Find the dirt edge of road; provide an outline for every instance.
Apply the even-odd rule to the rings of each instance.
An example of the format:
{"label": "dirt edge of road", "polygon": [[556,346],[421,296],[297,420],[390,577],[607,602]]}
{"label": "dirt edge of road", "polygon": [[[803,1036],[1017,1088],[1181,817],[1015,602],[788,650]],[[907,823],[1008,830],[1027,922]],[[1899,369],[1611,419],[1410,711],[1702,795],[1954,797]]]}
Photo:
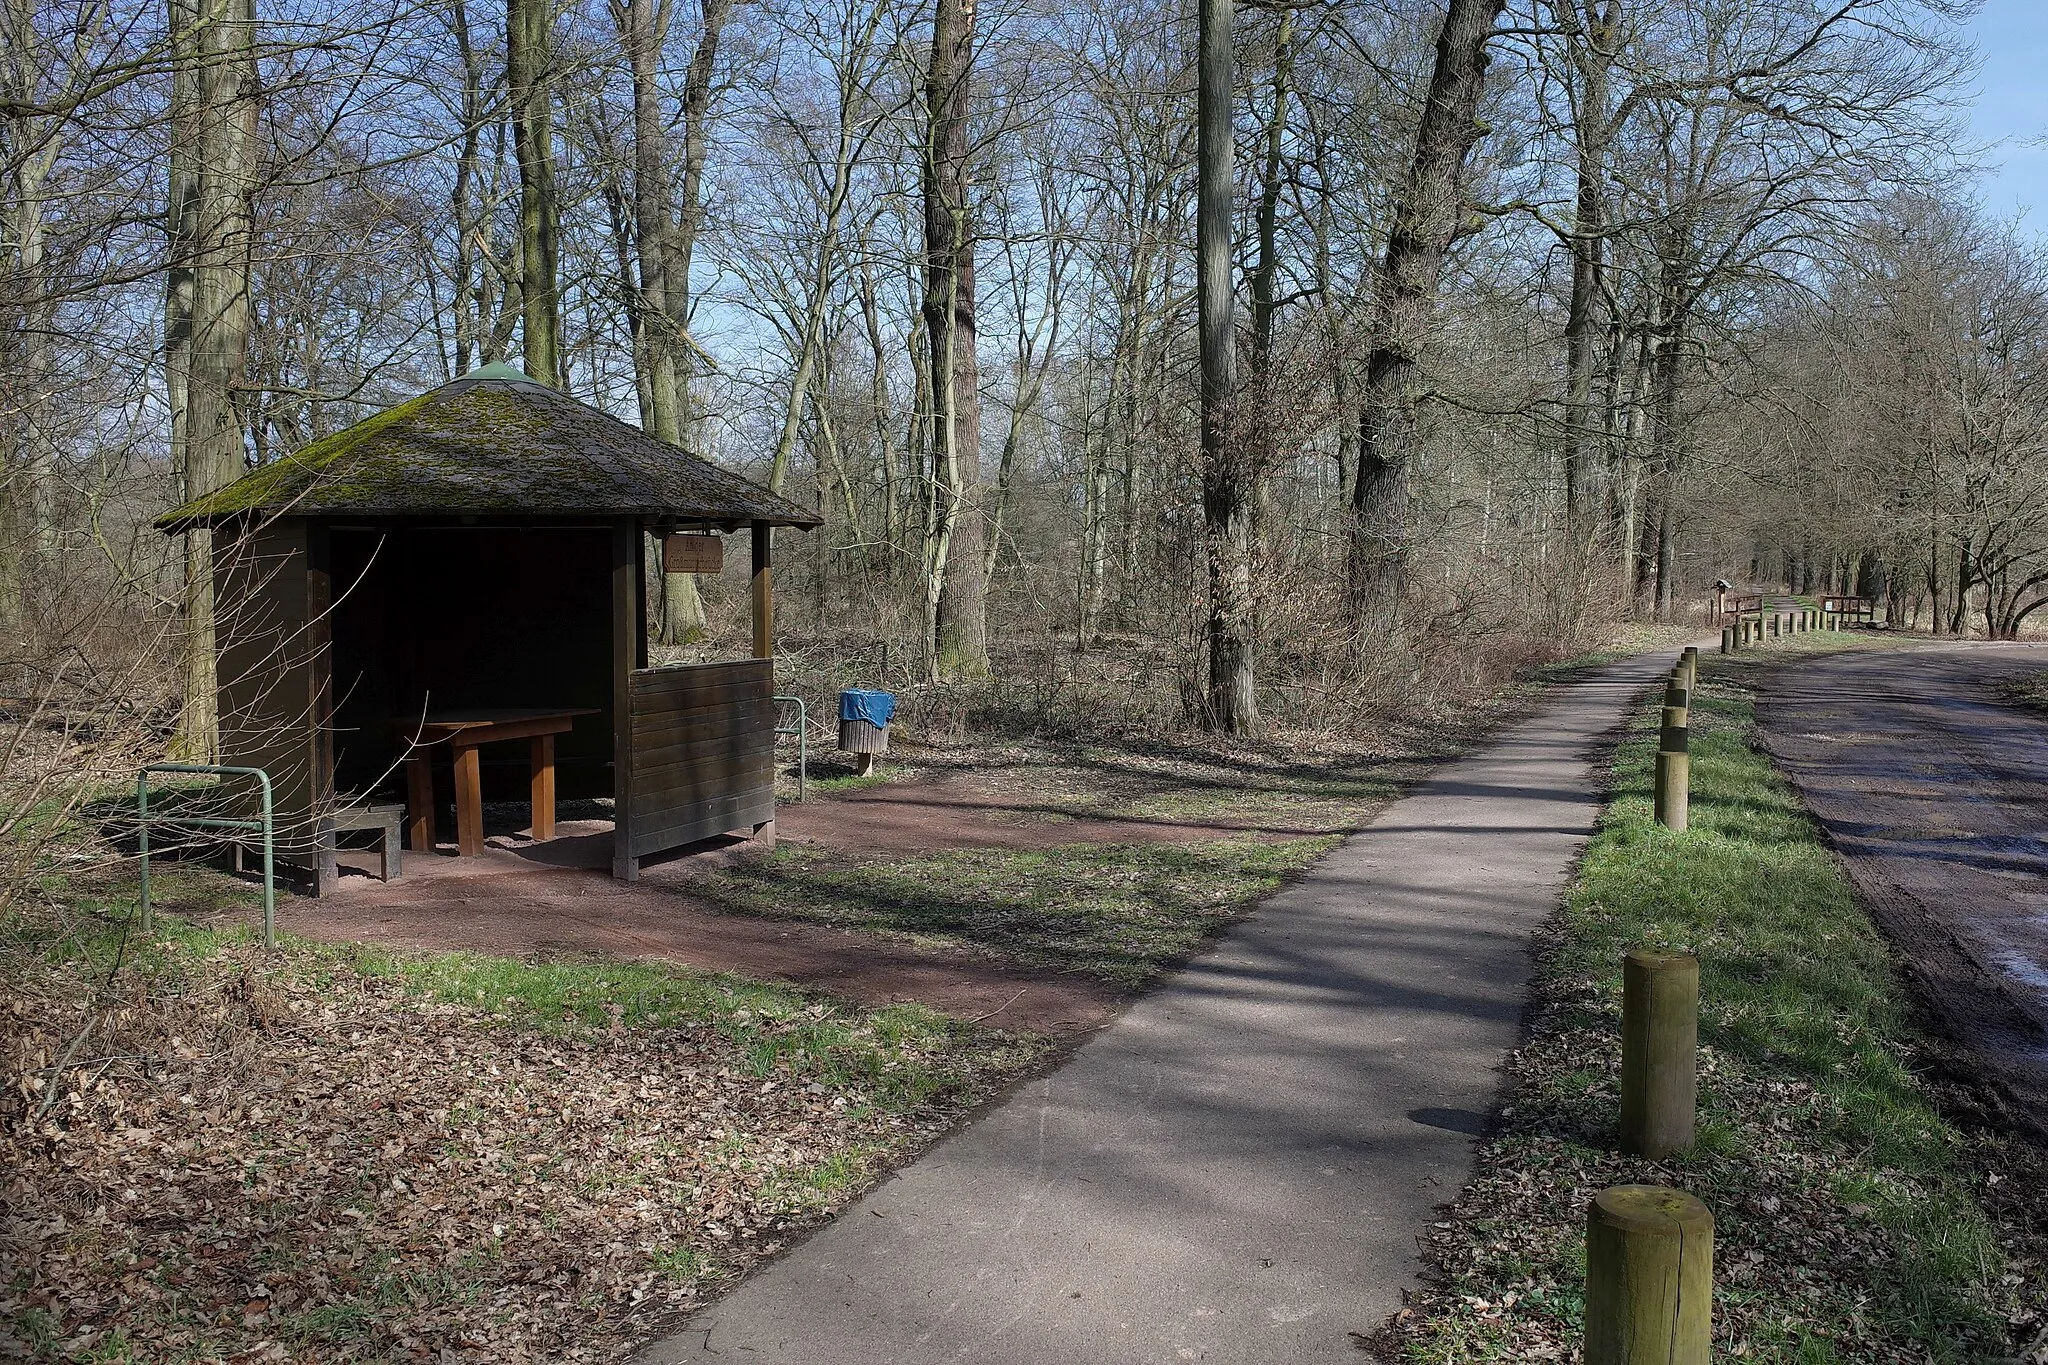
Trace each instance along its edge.
{"label": "dirt edge of road", "polygon": [[1769,690],[1769,676],[1796,663],[1772,664],[1758,682],[1756,712],[1759,744],[1800,796],[1860,901],[1890,942],[1917,1006],[1932,1026],[1926,1031],[1942,1045],[1941,1063],[1955,1081],[1975,1092],[1969,1104],[1987,1120],[2025,1133],[2038,1143],[2048,1144],[2048,1068],[2018,1064],[2011,1054],[2025,1051],[2038,1033],[2030,1016],[2013,1001],[1999,977],[1979,961],[1964,942],[1917,898],[1894,884],[1871,862],[1844,848],[1829,821],[1812,810],[1810,795],[1781,744],[1782,724]]}

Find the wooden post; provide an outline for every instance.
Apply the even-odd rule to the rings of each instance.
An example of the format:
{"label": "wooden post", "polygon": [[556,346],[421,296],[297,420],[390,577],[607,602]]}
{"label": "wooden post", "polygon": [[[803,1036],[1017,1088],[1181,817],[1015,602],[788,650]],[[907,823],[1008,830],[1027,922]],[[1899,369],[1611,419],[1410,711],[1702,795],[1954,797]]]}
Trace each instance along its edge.
{"label": "wooden post", "polygon": [[[1664,747],[1670,736],[1666,731],[1660,735],[1660,747],[1655,759],[1654,793],[1653,804],[1655,820],[1661,825],[1675,832],[1685,832],[1689,825],[1689,754],[1683,746],[1675,749]],[[1680,726],[1674,741],[1681,746],[1686,744],[1686,730]]]}
{"label": "wooden post", "polygon": [[450,743],[453,750],[458,849],[462,857],[480,857],[484,850],[484,837],[480,782],[480,759],[478,746]]}
{"label": "wooden post", "polygon": [[1662,709],[1660,727],[1660,751],[1682,752],[1686,750],[1689,709],[1685,702],[1669,702],[1667,693],[1667,701]]}
{"label": "wooden post", "polygon": [[1730,655],[1736,652],[1734,627],[1730,626],[1723,626],[1721,633],[1721,640],[1720,651],[1723,656]]}
{"label": "wooden post", "polygon": [[327,897],[339,888],[337,845],[332,819],[335,808],[332,661],[332,617],[333,595],[330,528],[323,520],[308,520],[306,531],[306,676],[309,687],[307,710],[310,728],[308,756],[310,808],[317,818],[313,834],[311,868],[314,895]]}
{"label": "wooden post", "polygon": [[433,851],[434,829],[433,785],[431,764],[426,749],[416,747],[406,761],[408,785],[408,846],[411,851],[429,853]]}
{"label": "wooden post", "polygon": [[642,573],[643,537],[636,522],[626,518],[614,523],[612,541],[612,689],[614,835],[611,866],[615,879],[630,882],[638,880],[638,858],[631,852],[634,829],[634,759],[631,710],[632,672],[643,664],[644,608]]}
{"label": "wooden post", "polygon": [[[772,563],[772,525],[756,522],[751,524],[750,544],[751,562],[750,594],[754,657],[771,660],[775,657]],[[760,847],[771,850],[776,846],[776,826],[773,817],[752,827],[753,838]]]}
{"label": "wooden post", "polygon": [[751,523],[751,609],[754,658],[774,658],[774,607],[772,577],[772,527],[764,523]]}
{"label": "wooden post", "polygon": [[1609,1188],[1596,1195],[1588,1212],[1585,1365],[1707,1365],[1710,1359],[1714,1224],[1710,1211],[1695,1196],[1669,1187],[1636,1185]]}
{"label": "wooden post", "polygon": [[536,842],[551,840],[555,835],[556,795],[554,735],[533,736],[530,742],[530,814],[531,836]]}
{"label": "wooden post", "polygon": [[1693,955],[1639,949],[1628,952],[1624,960],[1621,1093],[1621,1136],[1624,1149],[1656,1161],[1690,1147],[1694,1138],[1697,1085],[1696,1067],[1699,966]]}

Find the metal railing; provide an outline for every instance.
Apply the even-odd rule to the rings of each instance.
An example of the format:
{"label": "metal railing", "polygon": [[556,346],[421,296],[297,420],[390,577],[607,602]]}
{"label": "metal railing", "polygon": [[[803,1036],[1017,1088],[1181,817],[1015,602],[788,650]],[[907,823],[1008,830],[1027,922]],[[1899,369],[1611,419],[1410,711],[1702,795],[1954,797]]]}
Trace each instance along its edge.
{"label": "metal railing", "polygon": [[797,709],[797,724],[793,727],[778,725],[775,732],[777,736],[794,734],[799,740],[799,803],[807,800],[808,721],[807,706],[802,698],[794,695],[775,695],[772,700],[778,704],[786,702],[794,703]]}
{"label": "metal railing", "polygon": [[262,830],[263,839],[263,918],[265,947],[276,948],[274,874],[275,841],[272,783],[266,771],[252,767],[161,763],[145,766],[137,776],[137,812],[140,852],[140,924],[144,933],[152,932],[153,920],[149,871],[150,859],[148,796],[148,778],[151,773],[169,773],[226,776],[254,776],[260,785],[263,815],[258,820],[211,817],[166,817],[166,823],[195,828]]}

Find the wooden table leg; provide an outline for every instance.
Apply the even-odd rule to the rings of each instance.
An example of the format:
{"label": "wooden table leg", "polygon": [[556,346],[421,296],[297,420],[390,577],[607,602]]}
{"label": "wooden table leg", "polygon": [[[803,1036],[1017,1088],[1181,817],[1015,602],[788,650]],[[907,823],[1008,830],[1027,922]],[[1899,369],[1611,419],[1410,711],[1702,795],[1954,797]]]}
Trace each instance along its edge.
{"label": "wooden table leg", "polygon": [[541,735],[533,738],[530,745],[531,835],[535,841],[546,841],[554,838],[556,813],[554,735]]}
{"label": "wooden table leg", "polygon": [[409,846],[414,852],[432,852],[434,843],[434,819],[432,775],[428,749],[417,749],[407,758],[408,798],[408,822],[407,835]]}
{"label": "wooden table leg", "polygon": [[478,747],[474,745],[457,745],[453,746],[455,790],[459,855],[466,857],[480,857],[484,850],[483,818],[480,785],[480,764]]}

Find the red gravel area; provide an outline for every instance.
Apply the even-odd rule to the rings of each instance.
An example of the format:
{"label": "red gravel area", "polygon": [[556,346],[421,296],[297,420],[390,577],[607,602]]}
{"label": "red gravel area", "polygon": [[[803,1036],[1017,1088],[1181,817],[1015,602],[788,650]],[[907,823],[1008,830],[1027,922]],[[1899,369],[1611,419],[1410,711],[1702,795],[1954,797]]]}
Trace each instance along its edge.
{"label": "red gravel area", "polygon": [[[514,955],[602,955],[661,960],[821,990],[867,1005],[914,1000],[954,1016],[1016,1030],[1064,1034],[1097,1028],[1124,1006],[1127,993],[1091,979],[1024,968],[976,955],[852,931],[726,914],[692,891],[693,882],[755,852],[747,841],[724,838],[644,869],[641,882],[628,887],[609,878],[611,827],[603,821],[567,821],[551,843],[536,846],[519,833],[495,833],[482,859],[407,854],[403,879],[388,885],[366,875],[345,875],[340,892],[324,901],[298,900],[279,906],[281,927],[310,938],[443,950],[471,950]],[[1037,790],[1005,794],[1000,776],[956,772],[882,784],[779,809],[778,838],[825,847],[897,855],[983,847],[1013,849],[1092,843],[1191,842],[1233,837],[1298,837],[1326,831],[1277,821],[1109,816],[1064,806]],[[359,855],[344,859],[366,870],[376,861]]]}

